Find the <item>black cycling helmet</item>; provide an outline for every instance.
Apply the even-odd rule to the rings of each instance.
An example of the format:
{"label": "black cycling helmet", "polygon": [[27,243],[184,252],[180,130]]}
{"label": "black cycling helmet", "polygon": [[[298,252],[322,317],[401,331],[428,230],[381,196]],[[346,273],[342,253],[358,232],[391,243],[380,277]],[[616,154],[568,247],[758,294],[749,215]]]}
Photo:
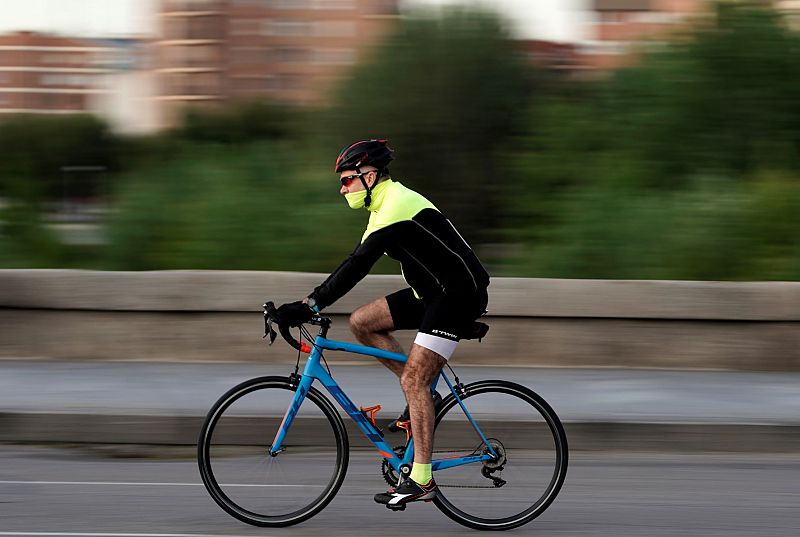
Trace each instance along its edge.
{"label": "black cycling helmet", "polygon": [[346,147],[339,154],[335,166],[335,173],[339,173],[346,170],[355,170],[360,173],[359,167],[363,166],[373,166],[382,172],[394,158],[394,152],[387,144],[387,140],[383,139],[379,140],[373,139],[358,141]]}

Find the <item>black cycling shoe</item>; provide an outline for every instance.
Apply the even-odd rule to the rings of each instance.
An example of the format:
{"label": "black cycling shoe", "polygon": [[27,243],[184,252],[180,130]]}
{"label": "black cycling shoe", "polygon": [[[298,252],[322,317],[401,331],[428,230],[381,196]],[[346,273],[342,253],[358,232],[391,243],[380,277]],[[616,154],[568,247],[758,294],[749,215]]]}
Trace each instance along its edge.
{"label": "black cycling shoe", "polygon": [[[410,421],[410,414],[408,404],[404,410],[402,414],[395,420],[390,423],[387,427],[389,431],[397,432],[404,429],[399,427],[397,423],[400,422]],[[442,396],[437,392],[433,392],[432,398],[434,403],[434,410],[436,411],[438,407],[442,400]]]}
{"label": "black cycling shoe", "polygon": [[431,501],[437,496],[438,488],[433,478],[425,485],[421,485],[407,477],[398,487],[391,489],[385,493],[376,494],[374,498],[377,503],[384,504],[390,509],[399,510],[405,509],[405,504],[416,501]]}

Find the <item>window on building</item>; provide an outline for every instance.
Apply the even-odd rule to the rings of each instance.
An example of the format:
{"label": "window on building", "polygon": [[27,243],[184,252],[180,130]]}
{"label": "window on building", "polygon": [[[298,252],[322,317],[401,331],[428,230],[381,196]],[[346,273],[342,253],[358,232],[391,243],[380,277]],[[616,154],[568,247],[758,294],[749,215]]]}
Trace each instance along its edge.
{"label": "window on building", "polygon": [[264,91],[265,85],[264,86],[265,77],[258,75],[243,75],[239,76],[236,76],[231,79],[231,85],[230,89],[234,92],[242,94],[247,94],[260,93]]}
{"label": "window on building", "polygon": [[269,36],[308,36],[311,32],[311,23],[304,21],[294,21],[269,19],[262,22],[262,34]]}
{"label": "window on building", "polygon": [[622,12],[616,11],[605,11],[600,13],[600,21],[605,24],[619,24],[625,22],[626,14]]}
{"label": "window on building", "polygon": [[269,0],[270,7],[278,9],[308,9],[313,7],[314,0]]}
{"label": "window on building", "polygon": [[232,36],[255,35],[259,35],[261,25],[259,20],[255,19],[234,19],[230,21],[230,32]]}
{"label": "window on building", "polygon": [[187,48],[187,58],[191,65],[208,65],[216,63],[221,60],[221,54],[219,48],[213,45],[195,45]]}
{"label": "window on building", "polygon": [[191,90],[191,94],[207,94],[214,95],[219,93],[220,89],[220,76],[215,73],[192,73],[187,79],[188,86]]}
{"label": "window on building", "polygon": [[315,0],[315,9],[326,10],[324,9],[335,10],[352,10],[356,9],[356,0]]}
{"label": "window on building", "polygon": [[306,80],[303,76],[296,74],[282,73],[284,74],[271,75],[265,78],[265,85],[268,90],[277,91],[290,91],[304,89]]}
{"label": "window on building", "polygon": [[79,64],[83,62],[83,58],[80,54],[72,53],[46,53],[39,56],[39,61],[41,64],[54,65],[64,65]]}
{"label": "window on building", "polygon": [[182,38],[193,39],[223,39],[223,22],[220,18],[213,16],[199,16],[190,18],[187,22],[186,33]]}
{"label": "window on building", "polygon": [[350,48],[327,48],[323,49],[316,49],[314,57],[316,63],[325,64],[332,64],[347,65],[354,64],[356,60],[356,53],[354,49]]}
{"label": "window on building", "polygon": [[617,41],[592,41],[585,44],[581,47],[581,52],[590,55],[599,55],[614,54],[612,55],[625,54],[628,50],[628,43]]}
{"label": "window on building", "polygon": [[318,37],[335,37],[339,38],[346,37],[351,37],[355,35],[356,31],[356,25],[354,21],[337,21],[317,21],[314,26],[314,35]]}
{"label": "window on building", "polygon": [[167,40],[176,40],[185,38],[187,31],[187,22],[184,18],[172,17],[167,17],[164,26],[164,38]]}
{"label": "window on building", "polygon": [[43,86],[47,86],[64,85],[64,76],[57,74],[46,74],[40,76],[39,84]]}
{"label": "window on building", "polygon": [[670,24],[680,22],[681,18],[681,14],[677,13],[671,13],[659,11],[644,11],[642,12],[637,12],[632,15],[630,19],[633,22],[652,24]]}
{"label": "window on building", "polygon": [[231,50],[231,61],[235,64],[250,64],[261,63],[263,59],[262,55],[264,50],[262,47],[233,47]]}
{"label": "window on building", "polygon": [[278,47],[272,50],[271,55],[275,63],[301,63],[308,62],[310,58],[310,50],[302,47]]}
{"label": "window on building", "polygon": [[219,4],[219,0],[168,0],[165,9],[169,11],[178,11],[202,9],[209,9]]}

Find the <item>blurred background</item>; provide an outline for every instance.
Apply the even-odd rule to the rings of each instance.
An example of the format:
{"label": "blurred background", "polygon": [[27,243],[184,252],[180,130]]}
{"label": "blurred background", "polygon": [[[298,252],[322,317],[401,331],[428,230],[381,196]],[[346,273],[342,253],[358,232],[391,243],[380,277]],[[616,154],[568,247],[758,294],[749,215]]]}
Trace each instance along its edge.
{"label": "blurred background", "polygon": [[[513,379],[534,389],[552,404],[566,425],[573,458],[565,489],[536,526],[551,535],[792,537],[800,526],[800,330],[800,0],[0,0],[0,531],[4,535],[184,535],[247,532],[214,505],[199,485],[192,444],[205,414],[220,394],[247,377],[289,373],[298,356],[280,342],[262,346],[261,300],[292,301],[305,295],[355,247],[368,215],[347,209],[332,167],[340,149],[358,138],[388,138],[397,155],[390,174],[432,200],[457,226],[491,272],[489,335],[483,343],[463,342],[452,362],[465,382],[490,377]],[[461,535],[431,509],[390,525],[370,500],[382,485],[372,453],[358,451],[340,501],[298,529],[296,535],[409,534]],[[369,360],[337,361],[333,372],[358,405],[384,404],[383,420],[398,415],[405,402],[394,378]],[[398,276],[377,275],[325,311],[334,318],[333,339],[352,339],[345,318],[355,307],[404,285]],[[373,272],[398,275],[397,264],[384,258]]]}
{"label": "blurred background", "polygon": [[[65,267],[126,270],[189,268],[330,271],[360,236],[365,214],[345,210],[331,166],[340,148],[354,139],[386,136],[397,152],[392,175],[429,196],[457,225],[497,276],[730,280],[797,280],[800,276],[800,181],[800,3],[795,1],[605,0],[460,2],[427,0],[205,0],[1,1],[0,54],[0,267]],[[397,272],[387,261],[378,271]]]}

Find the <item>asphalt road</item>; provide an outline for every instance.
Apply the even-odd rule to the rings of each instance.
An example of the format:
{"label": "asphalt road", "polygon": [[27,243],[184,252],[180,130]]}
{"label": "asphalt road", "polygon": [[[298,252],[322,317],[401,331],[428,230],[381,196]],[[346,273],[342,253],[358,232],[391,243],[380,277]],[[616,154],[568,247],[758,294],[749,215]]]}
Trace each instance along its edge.
{"label": "asphalt road", "polygon": [[[232,518],[216,506],[201,485],[192,451],[186,448],[135,450],[139,458],[124,458],[125,448],[93,449],[74,447],[41,447],[0,445],[0,536],[56,536],[136,537],[217,535],[224,536],[402,536],[415,535],[438,536],[474,533],[445,518],[432,504],[414,505],[396,514],[372,502],[372,494],[385,488],[372,452],[352,452],[349,474],[335,501],[313,519],[291,528],[269,529],[251,527]],[[795,537],[800,527],[800,459],[797,455],[753,454],[740,455],[574,452],[564,489],[554,503],[538,520],[511,532],[519,535],[617,537],[704,536]]]}

